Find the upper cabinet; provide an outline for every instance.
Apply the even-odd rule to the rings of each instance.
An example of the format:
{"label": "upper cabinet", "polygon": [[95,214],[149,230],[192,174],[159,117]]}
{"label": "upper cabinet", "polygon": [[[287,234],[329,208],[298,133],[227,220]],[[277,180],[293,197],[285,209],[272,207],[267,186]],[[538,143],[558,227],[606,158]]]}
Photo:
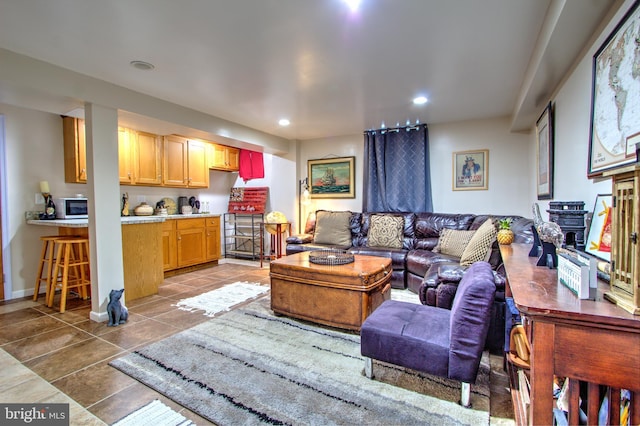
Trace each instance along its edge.
{"label": "upper cabinet", "polygon": [[206,157],[207,155],[205,142],[197,140],[192,140],[182,137],[174,135],[164,136],[163,186],[169,186],[195,188],[206,188],[209,184],[209,176]]}
{"label": "upper cabinet", "polygon": [[63,131],[64,153],[65,183],[86,183],[87,179],[86,156],[85,127],[84,120],[71,117],[63,117]]}
{"label": "upper cabinet", "polygon": [[211,169],[227,171],[239,171],[239,149],[237,148],[211,143],[207,145],[208,155],[208,168]]}
{"label": "upper cabinet", "polygon": [[[207,188],[209,184],[209,169],[228,171],[239,171],[239,149],[175,135],[161,136],[127,128],[118,127],[119,182],[124,185],[164,186],[190,188]],[[71,183],[87,183],[85,124],[84,120],[71,117],[63,117],[65,181]]]}
{"label": "upper cabinet", "polygon": [[[157,135],[128,129],[128,133],[129,149],[119,154],[119,156],[124,156],[128,155],[130,159],[130,167],[133,172],[133,183],[137,185],[154,186],[162,185],[162,137]],[[128,183],[122,181],[122,172],[121,175],[121,183]]]}
{"label": "upper cabinet", "polygon": [[118,131],[118,147],[119,169],[119,181],[123,184],[135,184],[135,176],[133,162],[133,155],[132,140],[134,137],[131,130],[119,126]]}

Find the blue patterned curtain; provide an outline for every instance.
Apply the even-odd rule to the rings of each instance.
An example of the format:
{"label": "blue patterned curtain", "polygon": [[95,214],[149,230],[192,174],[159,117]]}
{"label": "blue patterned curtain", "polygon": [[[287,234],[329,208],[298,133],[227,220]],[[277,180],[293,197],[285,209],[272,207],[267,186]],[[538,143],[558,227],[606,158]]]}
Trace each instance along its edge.
{"label": "blue patterned curtain", "polygon": [[433,211],[428,142],[428,129],[426,124],[416,126],[393,129],[379,129],[365,132],[364,159],[363,211],[367,212],[382,211],[399,211],[428,212]]}

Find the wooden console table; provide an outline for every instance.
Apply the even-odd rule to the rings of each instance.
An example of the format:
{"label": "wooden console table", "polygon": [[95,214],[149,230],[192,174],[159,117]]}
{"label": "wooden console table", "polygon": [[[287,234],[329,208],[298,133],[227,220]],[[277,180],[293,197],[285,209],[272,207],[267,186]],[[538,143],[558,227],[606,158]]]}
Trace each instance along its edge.
{"label": "wooden console table", "polygon": [[597,424],[600,405],[599,393],[602,385],[610,387],[609,424],[620,424],[619,397],[617,402],[613,395],[619,395],[619,388],[632,391],[631,424],[640,424],[640,316],[634,316],[604,299],[603,294],[608,287],[607,283],[601,283],[595,301],[578,299],[568,288],[557,283],[557,270],[536,266],[537,258],[528,256],[530,244],[514,244],[500,247],[508,282],[508,291],[526,322],[531,347],[530,392],[530,407],[524,413],[517,399],[519,395],[512,387],[512,393],[517,425],[553,425],[553,410],[555,406],[552,389],[554,375],[571,379],[569,391],[569,424],[578,424],[580,389],[580,382],[586,383],[588,397],[585,411],[589,424]]}

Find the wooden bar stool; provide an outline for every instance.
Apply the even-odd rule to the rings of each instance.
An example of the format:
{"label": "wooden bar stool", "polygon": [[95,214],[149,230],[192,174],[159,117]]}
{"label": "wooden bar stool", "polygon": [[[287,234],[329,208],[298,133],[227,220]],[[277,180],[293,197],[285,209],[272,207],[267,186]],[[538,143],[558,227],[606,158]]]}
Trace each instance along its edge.
{"label": "wooden bar stool", "polygon": [[[48,303],[49,297],[49,292],[51,285],[51,281],[55,264],[55,242],[62,237],[58,235],[53,236],[44,236],[40,237],[42,243],[42,247],[38,271],[35,283],[33,298],[35,302],[39,297],[40,286],[43,281],[45,284],[45,303]],[[45,271],[46,266],[46,275],[42,275]]]}
{"label": "wooden bar stool", "polygon": [[89,240],[86,238],[64,237],[60,237],[55,243],[57,247],[55,265],[53,271],[52,277],[60,277],[59,279],[51,280],[47,306],[53,307],[55,292],[57,288],[61,288],[60,305],[60,312],[65,313],[67,295],[70,290],[77,289],[78,294],[84,299],[89,298],[91,286],[90,275]]}

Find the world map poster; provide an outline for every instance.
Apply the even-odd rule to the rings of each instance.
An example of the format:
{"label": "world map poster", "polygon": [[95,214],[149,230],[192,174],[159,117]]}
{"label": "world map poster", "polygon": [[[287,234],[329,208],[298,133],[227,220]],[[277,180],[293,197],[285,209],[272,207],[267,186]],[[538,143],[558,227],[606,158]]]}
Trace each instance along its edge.
{"label": "world map poster", "polygon": [[592,114],[589,160],[589,176],[596,176],[609,169],[636,161],[634,149],[628,149],[627,144],[634,140],[640,131],[640,44],[640,2],[636,2],[594,56],[593,71]]}

